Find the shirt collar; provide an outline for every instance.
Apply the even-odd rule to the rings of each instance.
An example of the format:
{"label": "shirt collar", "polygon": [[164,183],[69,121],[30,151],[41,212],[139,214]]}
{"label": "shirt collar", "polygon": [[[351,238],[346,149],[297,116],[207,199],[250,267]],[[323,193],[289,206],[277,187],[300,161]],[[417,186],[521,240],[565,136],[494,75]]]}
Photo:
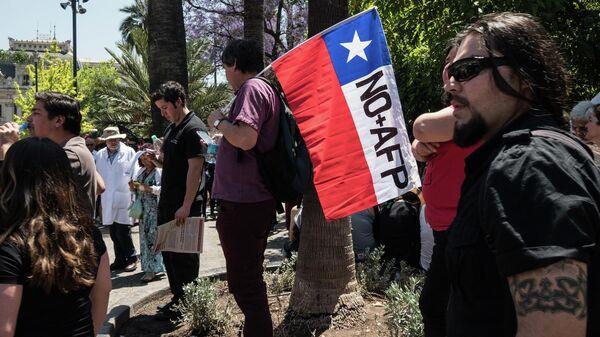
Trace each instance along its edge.
{"label": "shirt collar", "polygon": [[485,167],[493,157],[493,155],[500,145],[502,144],[504,136],[509,133],[521,130],[531,130],[550,127],[553,128],[560,128],[557,122],[553,119],[551,115],[545,112],[543,112],[530,110],[512,121],[486,142],[484,143],[476,150],[472,154],[465,158],[465,173],[469,174]]}
{"label": "shirt collar", "polygon": [[178,125],[175,125],[175,123],[173,123],[173,129],[177,129],[182,127],[186,125],[192,117],[193,116],[195,116],[194,112],[190,111],[189,111]]}

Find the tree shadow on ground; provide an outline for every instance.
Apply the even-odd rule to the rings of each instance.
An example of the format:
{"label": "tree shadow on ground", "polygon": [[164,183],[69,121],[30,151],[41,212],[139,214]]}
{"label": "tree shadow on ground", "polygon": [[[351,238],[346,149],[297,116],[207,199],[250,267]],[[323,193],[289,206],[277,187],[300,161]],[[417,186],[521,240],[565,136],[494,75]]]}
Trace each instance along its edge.
{"label": "tree shadow on ground", "polygon": [[[175,331],[178,327],[177,325],[167,319],[158,319],[156,315],[141,314],[133,317],[128,320],[118,332],[118,336],[135,337],[158,337]],[[129,329],[130,326],[135,327],[134,329]]]}
{"label": "tree shadow on ground", "polygon": [[[140,280],[144,273],[145,272],[139,272],[125,276],[121,276],[117,273],[112,272],[111,276],[112,280],[112,290],[123,288],[139,287],[143,287],[148,284],[140,281]],[[166,277],[166,273],[162,273],[157,276],[156,281],[160,280]]]}

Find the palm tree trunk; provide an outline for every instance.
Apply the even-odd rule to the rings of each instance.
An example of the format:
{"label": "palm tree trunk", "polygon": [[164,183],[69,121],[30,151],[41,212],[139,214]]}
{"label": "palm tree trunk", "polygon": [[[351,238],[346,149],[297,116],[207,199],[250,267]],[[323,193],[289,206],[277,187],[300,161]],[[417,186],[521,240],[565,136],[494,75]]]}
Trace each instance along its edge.
{"label": "palm tree trunk", "polygon": [[[148,31],[148,67],[150,87],[150,93],[154,92],[163,83],[170,80],[177,81],[188,91],[188,78],[186,48],[186,40],[183,16],[183,11],[182,0],[148,0],[148,19],[147,23]],[[162,135],[166,125],[166,121],[162,117],[158,108],[153,103],[152,108],[152,134]]]}
{"label": "palm tree trunk", "polygon": [[[313,184],[309,191],[304,195],[303,204],[301,237],[298,258],[295,281],[290,300],[290,316],[310,318],[310,328],[319,330],[325,328],[322,324],[329,324],[335,321],[335,314],[345,310],[344,316],[348,314],[348,310],[359,313],[364,303],[359,291],[356,276],[350,224],[349,217],[329,222],[325,221],[321,205]],[[308,20],[309,34],[311,36],[346,18],[348,14],[348,0],[309,0],[309,16]]]}
{"label": "palm tree trunk", "polygon": [[264,50],[264,0],[244,0],[244,38],[257,40],[260,50]]}
{"label": "palm tree trunk", "polygon": [[355,309],[360,307],[364,304],[358,288],[355,273],[355,265],[351,233],[350,222],[348,217],[326,223],[321,205],[313,184],[310,189],[304,196],[303,203],[301,236],[296,273],[295,281],[290,300],[290,309],[297,315],[303,317],[329,316],[335,314],[340,308]]}
{"label": "palm tree trunk", "polygon": [[348,0],[308,0],[308,37],[312,36],[348,17]]}

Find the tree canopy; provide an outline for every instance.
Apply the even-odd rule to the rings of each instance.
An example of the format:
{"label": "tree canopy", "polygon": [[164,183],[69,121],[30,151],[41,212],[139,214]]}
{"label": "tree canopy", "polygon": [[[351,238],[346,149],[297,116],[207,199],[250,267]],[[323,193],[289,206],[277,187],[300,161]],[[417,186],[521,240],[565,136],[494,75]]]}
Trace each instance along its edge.
{"label": "tree canopy", "polygon": [[[80,90],[76,95],[72,73],[72,63],[67,60],[63,60],[48,52],[46,52],[39,58],[37,82],[39,91],[52,91],[67,94],[77,98],[80,102],[85,100],[85,94],[88,90],[84,89],[84,85],[80,86]],[[17,97],[14,102],[24,113],[24,117],[15,116],[15,122],[20,123],[31,110],[35,104],[35,96],[36,92],[35,83],[36,79],[35,74],[35,66],[32,64],[27,64],[26,69],[32,82],[30,87],[24,90],[15,81],[15,87],[17,91]],[[80,107],[82,115],[82,132],[84,133],[94,129],[88,117],[88,112],[90,109],[90,105],[81,103]],[[86,76],[86,72],[89,68],[85,67],[78,74],[78,78]]]}
{"label": "tree canopy", "polygon": [[[228,40],[234,38],[242,38],[244,29],[243,24],[244,4],[242,0],[223,0],[219,1],[205,0],[186,0],[186,30],[189,38],[204,38],[211,42],[211,59],[218,61],[222,50]],[[306,39],[308,8],[308,0],[264,0],[264,13],[264,40],[265,56],[267,60],[273,61],[287,51]]]}
{"label": "tree canopy", "polygon": [[393,1],[379,0],[351,0],[351,13],[357,13],[372,6],[378,6],[391,54],[404,111],[407,122],[422,113],[441,108],[441,69],[448,40],[458,32],[484,14],[503,11],[524,12],[538,17],[542,23],[558,43],[568,64],[572,79],[572,88],[569,94],[570,100],[589,99],[600,90],[600,73],[597,69],[600,59],[600,3],[593,0],[532,0],[499,0],[459,1],[427,0],[414,1],[404,0]]}

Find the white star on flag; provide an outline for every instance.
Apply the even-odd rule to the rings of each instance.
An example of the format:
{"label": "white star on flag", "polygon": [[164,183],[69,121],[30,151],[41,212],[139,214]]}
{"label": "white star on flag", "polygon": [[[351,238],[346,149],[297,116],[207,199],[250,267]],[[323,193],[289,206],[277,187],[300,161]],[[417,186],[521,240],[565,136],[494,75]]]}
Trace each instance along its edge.
{"label": "white star on flag", "polygon": [[347,59],[347,63],[351,61],[356,55],[368,62],[364,49],[370,44],[372,40],[365,41],[361,41],[356,30],[352,42],[340,43],[343,47],[349,50],[348,58]]}

